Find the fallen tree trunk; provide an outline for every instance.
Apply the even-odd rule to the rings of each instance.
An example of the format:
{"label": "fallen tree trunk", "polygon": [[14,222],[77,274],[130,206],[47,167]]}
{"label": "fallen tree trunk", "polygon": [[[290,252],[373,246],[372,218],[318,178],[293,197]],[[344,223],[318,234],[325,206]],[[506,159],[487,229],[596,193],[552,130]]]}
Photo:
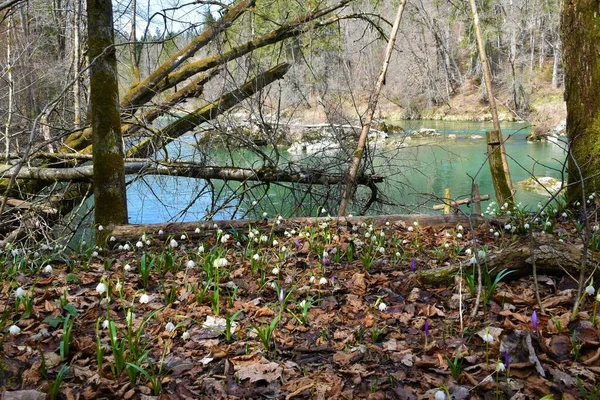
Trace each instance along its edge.
{"label": "fallen tree trunk", "polygon": [[[429,227],[451,227],[461,224],[468,224],[468,217],[461,215],[432,215],[416,214],[411,215],[356,216],[350,217],[312,217],[282,219],[278,225],[274,219],[244,220],[198,221],[198,222],[122,225],[115,226],[112,235],[119,241],[138,240],[144,233],[166,238],[170,235],[178,236],[185,234],[191,238],[203,237],[213,233],[218,229],[230,231],[235,230],[247,231],[249,227],[281,233],[286,230],[295,229],[321,223],[328,223],[333,229],[350,229],[354,226],[359,226],[363,223],[372,223],[376,226],[385,226],[387,221],[393,229],[405,229],[416,221],[422,226]],[[504,221],[492,220],[481,217],[471,217],[474,223],[490,222],[496,224],[500,224]],[[163,236],[158,236],[159,230],[163,230]],[[196,232],[196,228],[200,228],[200,233]]]}
{"label": "fallen tree trunk", "polygon": [[220,69],[213,69],[213,70],[195,79],[190,83],[170,96],[161,104],[142,114],[138,119],[141,123],[131,123],[123,126],[122,131],[123,137],[130,136],[137,132],[141,129],[150,124],[158,118],[168,112],[173,107],[181,103],[187,99],[200,97],[203,92],[205,84],[220,73]]}
{"label": "fallen tree trunk", "polygon": [[[187,177],[201,179],[214,179],[234,181],[256,181],[268,183],[285,182],[308,184],[335,185],[345,181],[345,174],[329,174],[314,170],[300,171],[290,171],[269,167],[255,169],[231,167],[208,166],[187,162],[157,162],[143,159],[133,161],[125,160],[125,174],[138,174],[172,176]],[[60,182],[64,181],[85,182],[91,181],[93,176],[93,165],[87,165],[79,167],[65,168],[24,167],[17,173],[17,179],[26,180],[34,180],[50,182]],[[383,177],[374,175],[362,175],[360,179],[360,184],[366,185],[383,181]],[[0,178],[10,178],[13,174],[12,170],[13,166],[7,165],[0,165]]]}
{"label": "fallen tree trunk", "polygon": [[[485,262],[487,268],[493,281],[500,271],[506,269],[514,271],[505,278],[511,280],[532,275],[534,257],[538,274],[544,274],[561,276],[569,274],[576,278],[579,274],[582,252],[582,247],[571,243],[560,242],[556,236],[547,234],[534,235],[532,247],[530,236],[522,236],[515,242],[495,253],[489,254]],[[446,284],[451,281],[459,272],[461,265],[454,265],[446,267],[424,270],[417,273],[419,280],[423,283],[435,285]],[[590,252],[589,257],[591,268],[596,268],[600,266]],[[470,273],[472,266],[464,262],[461,268]],[[599,278],[600,272],[596,269],[595,274]]]}
{"label": "fallen tree trunk", "polygon": [[[135,86],[131,87],[123,97],[121,103],[122,108],[132,115],[142,106],[151,100],[157,93],[161,93],[194,76],[199,73],[207,71],[250,53],[257,49],[271,45],[321,27],[333,24],[341,19],[341,17],[334,17],[318,23],[309,23],[348,5],[353,0],[343,0],[322,10],[312,10],[256,39],[244,43],[220,54],[203,58],[182,66],[184,61],[190,57],[200,48],[205,45],[205,41],[212,39],[217,31],[225,29],[254,3],[247,0],[234,7],[230,8],[226,15],[219,21],[220,25],[213,29],[208,29],[193,41],[193,47],[187,46],[161,65],[147,78]],[[84,149],[91,145],[91,131],[87,129],[70,135],[65,142],[61,151],[89,151]]]}
{"label": "fallen tree trunk", "polygon": [[222,96],[212,103],[196,110],[176,120],[162,129],[150,138],[145,139],[127,151],[128,157],[147,157],[166,146],[177,138],[194,129],[199,125],[213,119],[225,111],[231,108],[241,102],[275,81],[282,78],[287,72],[291,65],[287,63],[281,63],[247,82],[239,88]]}

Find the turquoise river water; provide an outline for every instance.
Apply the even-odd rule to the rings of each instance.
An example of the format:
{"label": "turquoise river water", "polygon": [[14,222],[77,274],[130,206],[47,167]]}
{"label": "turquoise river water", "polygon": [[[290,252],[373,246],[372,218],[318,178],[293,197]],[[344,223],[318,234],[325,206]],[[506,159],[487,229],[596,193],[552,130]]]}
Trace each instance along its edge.
{"label": "turquoise river water", "polygon": [[[377,213],[433,212],[431,206],[439,201],[434,197],[442,197],[445,188],[450,188],[454,198],[462,198],[470,195],[472,181],[479,185],[481,194],[494,195],[486,154],[486,139],[471,139],[472,134],[485,137],[485,132],[491,129],[491,124],[478,122],[412,121],[390,121],[408,131],[426,128],[434,128],[442,135],[432,140],[420,139],[405,141],[406,147],[399,148],[386,157],[377,157],[374,162],[375,173],[388,176],[387,182],[380,185],[382,193],[400,205],[386,206]],[[170,221],[191,221],[204,219],[213,205],[223,201],[231,191],[214,181],[213,191],[223,190],[217,198],[207,191],[201,192],[205,184],[188,178],[172,177],[144,177],[133,182],[128,188],[128,204],[131,223],[156,223]],[[502,128],[513,182],[521,181],[532,175],[560,178],[565,153],[561,145],[549,142],[537,143],[528,143],[525,138],[532,128],[526,123],[503,123]],[[299,213],[292,208],[287,197],[283,196],[280,189],[272,187],[256,206],[254,216],[265,211],[289,217]],[[234,154],[216,151],[212,152],[206,161],[210,165],[224,165],[251,166],[256,164],[257,157],[247,150],[241,149]],[[252,196],[240,201],[237,197],[229,199],[229,206],[209,217],[216,219],[226,219],[240,216],[231,212],[232,208],[251,209]],[[517,190],[517,201],[525,205],[534,206],[545,197],[523,190]],[[399,140],[400,136],[391,135],[387,141]],[[450,134],[456,135],[456,140],[447,140]],[[185,155],[186,151],[183,146],[181,152]]]}

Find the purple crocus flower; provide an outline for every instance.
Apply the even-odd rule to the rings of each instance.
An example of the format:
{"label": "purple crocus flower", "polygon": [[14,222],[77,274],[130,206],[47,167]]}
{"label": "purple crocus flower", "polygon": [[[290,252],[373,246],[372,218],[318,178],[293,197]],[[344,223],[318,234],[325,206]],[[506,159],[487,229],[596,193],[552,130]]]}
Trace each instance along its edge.
{"label": "purple crocus flower", "polygon": [[326,266],[328,263],[328,259],[325,255],[322,260],[323,266]]}
{"label": "purple crocus flower", "polygon": [[411,260],[411,265],[410,270],[414,272],[416,269],[416,261],[413,257]]}
{"label": "purple crocus flower", "polygon": [[332,276],[331,279],[332,286],[335,285],[335,276]]}
{"label": "purple crocus flower", "polygon": [[531,317],[533,329],[537,332],[538,328],[538,319],[536,311],[534,310]]}
{"label": "purple crocus flower", "polygon": [[510,365],[510,361],[509,354],[508,350],[505,350],[503,354],[504,363],[506,368],[508,369],[509,365]]}
{"label": "purple crocus flower", "polygon": [[296,250],[298,251],[300,247],[300,243],[298,238],[296,238],[295,241]]}
{"label": "purple crocus flower", "polygon": [[424,328],[425,336],[428,336],[429,330],[429,323],[428,319],[426,319]]}

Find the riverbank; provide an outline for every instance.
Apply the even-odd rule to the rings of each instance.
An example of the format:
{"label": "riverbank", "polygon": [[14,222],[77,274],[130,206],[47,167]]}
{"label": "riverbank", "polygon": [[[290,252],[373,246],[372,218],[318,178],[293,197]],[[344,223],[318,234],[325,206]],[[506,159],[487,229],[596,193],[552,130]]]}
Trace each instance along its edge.
{"label": "riverbank", "polygon": [[[375,118],[382,120],[427,120],[485,122],[492,120],[488,104],[485,100],[479,87],[471,83],[467,83],[456,95],[452,96],[448,103],[426,107],[422,109],[405,109],[391,96],[387,96],[384,90],[379,99]],[[518,113],[508,106],[510,102],[509,92],[500,91],[495,95],[500,120],[506,122],[514,122],[527,121],[532,125],[534,133],[545,133],[558,125],[560,121],[566,119],[566,106],[563,96],[563,88],[554,89],[545,83],[537,85],[530,98],[530,103],[527,113]],[[311,124],[332,122],[338,123],[358,120],[357,111],[362,112],[366,110],[368,102],[368,95],[356,95],[351,99],[338,98],[334,101],[314,102],[311,108],[295,108],[286,112],[286,116],[301,123]]]}

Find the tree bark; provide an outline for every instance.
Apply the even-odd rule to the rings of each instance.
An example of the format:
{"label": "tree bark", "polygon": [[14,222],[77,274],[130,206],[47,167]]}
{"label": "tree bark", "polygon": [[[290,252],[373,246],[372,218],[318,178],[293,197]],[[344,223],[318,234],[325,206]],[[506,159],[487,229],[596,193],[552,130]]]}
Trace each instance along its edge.
{"label": "tree bark", "polygon": [[552,46],[553,52],[553,68],[551,86],[553,89],[557,89],[559,86],[559,79],[560,55],[560,40],[557,40],[555,44]]}
{"label": "tree bark", "polygon": [[13,109],[14,87],[13,76],[12,72],[13,68],[12,61],[12,29],[14,22],[12,15],[8,17],[8,27],[6,35],[6,61],[8,94],[7,115],[5,123],[5,154],[7,157],[10,152],[10,128],[12,121]]}
{"label": "tree bark", "polygon": [[[91,119],[93,146],[93,160],[95,167],[93,171],[95,207],[94,206],[95,224],[109,227],[116,224],[126,224],[128,220],[124,166],[119,104],[117,61],[114,44],[112,6],[111,0],[87,0],[88,39],[90,74]],[[102,240],[102,233],[98,229],[98,240]]]}
{"label": "tree bark", "polygon": [[[581,247],[573,244],[560,242],[554,235],[536,235],[531,246],[531,238],[527,235],[520,238],[515,242],[497,252],[489,254],[485,262],[490,275],[493,281],[497,274],[505,269],[515,271],[508,275],[507,279],[512,280],[531,275],[533,270],[533,261],[535,261],[537,272],[557,276],[569,274],[576,279],[579,273],[581,262]],[[446,267],[419,271],[417,275],[421,283],[436,285],[451,282],[460,269],[459,264]],[[471,266],[468,262],[463,264],[462,268],[470,270]],[[589,258],[594,266],[598,264],[590,254]],[[600,274],[600,270],[596,270],[596,278]]]}
{"label": "tree bark", "polygon": [[[121,102],[121,107],[131,115],[142,105],[149,101],[157,94],[169,89],[201,72],[208,71],[260,48],[264,47],[338,21],[340,18],[332,18],[320,23],[309,23],[348,4],[352,0],[342,0],[341,2],[322,10],[310,12],[260,37],[217,55],[206,57],[177,69],[176,67],[182,64],[183,57],[188,57],[192,55],[191,51],[184,51],[188,46],[177,53],[168,61],[164,63],[152,74],[137,85],[129,89]],[[81,151],[91,144],[90,130],[84,130],[73,134],[67,138],[61,151]],[[209,29],[198,37],[206,40],[205,33],[213,30]],[[238,9],[241,4],[235,8],[240,12],[244,10]]]}
{"label": "tree bark", "polygon": [[[228,220],[204,222],[167,223],[157,224],[141,224],[119,225],[113,229],[112,234],[119,241],[138,240],[143,233],[166,239],[170,234],[179,237],[183,232],[189,237],[202,237],[208,234],[213,234],[216,229],[246,231],[250,227],[276,232],[283,232],[290,229],[315,225],[321,223],[328,223],[333,229],[350,229],[354,226],[359,226],[363,223],[371,223],[375,226],[383,227],[388,221],[393,229],[405,229],[417,221],[421,227],[453,227],[459,224],[469,224],[468,216],[458,215],[425,215],[413,214],[411,215],[394,215],[359,217],[344,217],[328,218],[323,217],[313,218],[298,218],[282,219],[278,225],[274,220],[263,219],[259,220]],[[483,223],[492,220],[481,217],[473,217],[472,222]],[[158,236],[159,230],[163,230],[163,236]],[[196,228],[201,228],[200,233],[196,233]]]}
{"label": "tree bark", "polygon": [[338,216],[344,216],[349,202],[353,195],[355,187],[356,178],[360,165],[368,135],[381,91],[385,81],[385,77],[388,69],[395,42],[405,5],[406,0],[400,0],[394,23],[390,34],[381,71],[377,81],[372,95],[369,102],[366,118],[361,131],[356,150],[353,154],[352,163],[348,172],[348,181],[346,185],[338,211]]}
{"label": "tree bark", "polygon": [[144,127],[150,124],[158,118],[168,112],[173,107],[189,98],[200,97],[204,89],[205,84],[221,72],[217,69],[213,69],[213,70],[203,75],[199,76],[194,79],[187,85],[170,96],[161,104],[141,115],[139,119],[140,123],[132,123],[123,127],[122,132],[124,137],[132,135]]}
{"label": "tree bark", "polygon": [[129,48],[130,54],[133,80],[132,81],[132,86],[137,85],[140,81],[139,59],[138,55],[137,44],[136,28],[137,16],[137,0],[131,0],[131,27]]}
{"label": "tree bark", "polygon": [[210,120],[254,94],[271,83],[283,77],[290,67],[289,63],[282,63],[272,68],[255,78],[247,82],[241,87],[224,95],[215,101],[190,113],[168,125],[151,138],[146,138],[126,152],[128,157],[148,157],[174,140],[201,124]]}
{"label": "tree bark", "polygon": [[73,92],[74,126],[77,130],[81,124],[81,95],[80,60],[80,28],[79,28],[81,16],[81,0],[73,0],[74,10],[72,31],[73,31],[72,53],[73,61],[74,78],[73,87]]}
{"label": "tree bark", "polygon": [[[308,170],[292,171],[266,167],[258,169],[214,166],[207,166],[190,162],[156,162],[143,159],[127,159],[124,163],[125,174],[136,174],[174,176],[187,177],[201,179],[215,179],[245,182],[246,181],[255,181],[268,183],[287,182],[306,184],[333,185],[345,182],[345,176],[341,174],[329,174],[324,171]],[[93,178],[93,165],[86,165],[77,167],[65,168],[31,167],[22,167],[17,174],[17,179],[26,180],[34,180],[48,182],[62,182],[66,181],[81,182],[90,182]],[[359,175],[357,179],[357,184],[366,184],[383,182],[383,178],[375,175]],[[0,178],[5,179],[13,177],[13,165],[0,165]]]}
{"label": "tree bark", "polygon": [[137,85],[133,86],[123,97],[121,105],[125,109],[136,108],[144,104],[157,94],[156,85],[166,77],[170,73],[179,67],[182,63],[215,38],[220,33],[229,27],[247,10],[254,5],[255,0],[242,0],[240,3],[230,8],[225,15],[214,24],[212,24],[187,45],[177,52],[168,60],[161,65],[152,73]]}
{"label": "tree bark", "polygon": [[480,59],[483,71],[485,84],[487,92],[494,129],[487,134],[488,152],[489,162],[493,184],[497,200],[500,205],[507,203],[514,205],[514,200],[512,184],[508,163],[506,157],[494,93],[491,75],[485,50],[485,44],[481,32],[476,4],[474,0],[470,0],[474,27]]}
{"label": "tree bark", "polygon": [[[568,163],[567,203],[583,202],[584,196],[600,191],[600,57],[598,43],[600,35],[600,15],[597,1],[593,0],[564,1],[561,28],[563,57],[565,72],[565,97],[567,108],[567,134],[570,146],[570,155]],[[585,185],[580,183],[585,179]]]}

